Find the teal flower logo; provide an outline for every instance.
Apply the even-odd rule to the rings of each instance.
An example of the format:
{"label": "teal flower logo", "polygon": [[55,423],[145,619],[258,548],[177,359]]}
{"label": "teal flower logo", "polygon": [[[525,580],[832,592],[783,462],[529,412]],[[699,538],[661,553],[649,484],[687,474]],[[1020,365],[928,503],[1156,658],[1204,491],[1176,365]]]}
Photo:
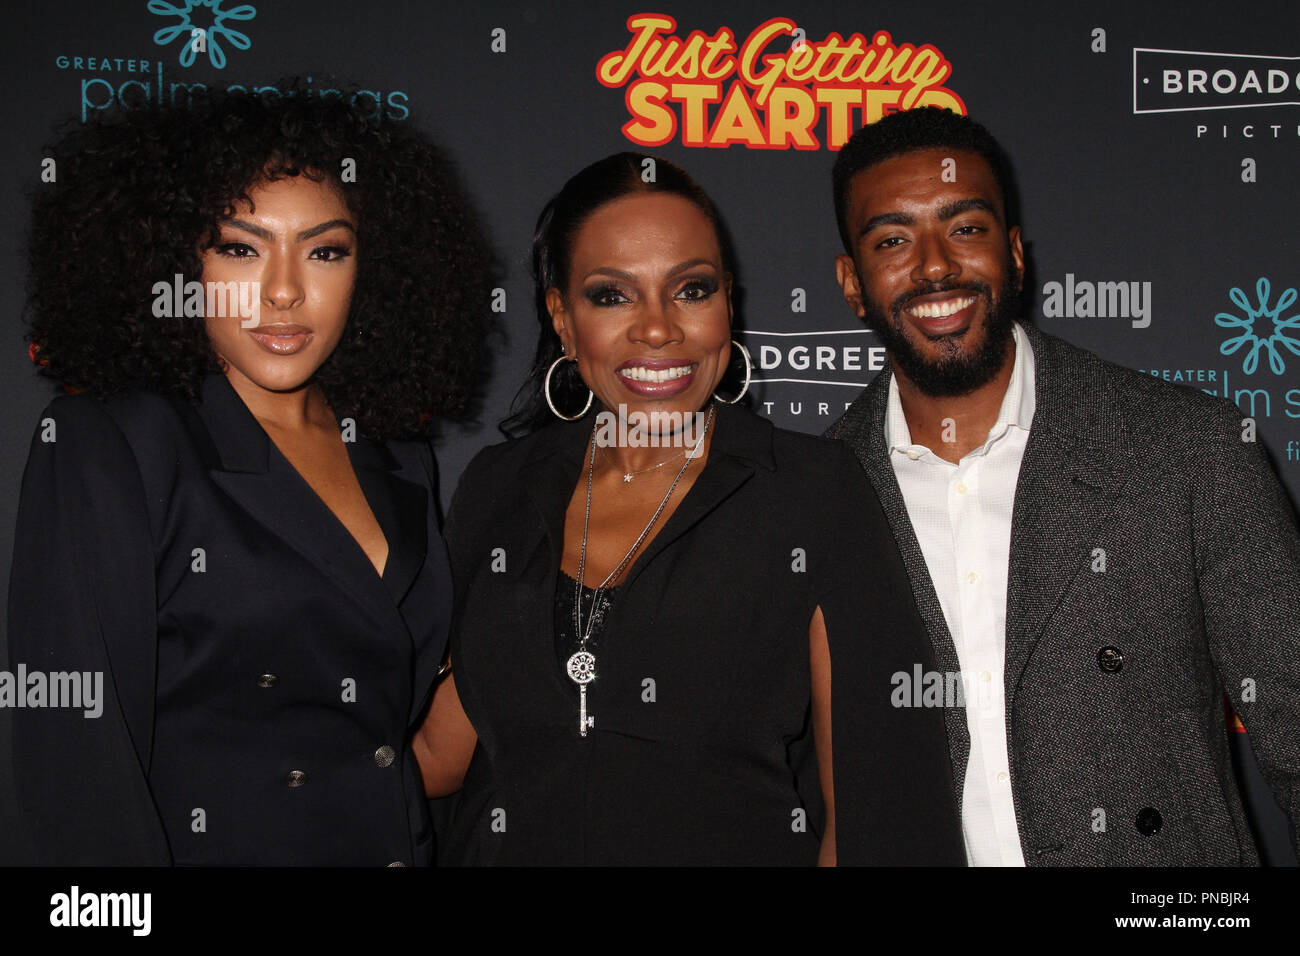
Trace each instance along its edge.
{"label": "teal flower logo", "polygon": [[[1257,304],[1252,305],[1243,289],[1232,287],[1228,296],[1242,311],[1241,315],[1222,312],[1216,314],[1215,321],[1220,327],[1240,330],[1240,334],[1223,342],[1220,347],[1221,355],[1233,355],[1245,348],[1242,367],[1244,373],[1253,374],[1257,369],[1261,351],[1267,354],[1269,367],[1276,375],[1282,375],[1286,369],[1284,357],[1280,349],[1285,349],[1295,356],[1300,356],[1300,338],[1293,337],[1292,332],[1300,334],[1300,311],[1284,319],[1280,314],[1297,301],[1297,290],[1293,288],[1284,289],[1275,305],[1270,308],[1270,282],[1261,276],[1256,285]],[[1256,322],[1271,321],[1271,328],[1256,329]]]}
{"label": "teal flower logo", "polygon": [[[226,56],[221,44],[223,40],[241,51],[251,48],[251,40],[243,33],[231,28],[226,22],[251,20],[256,14],[256,8],[247,4],[225,10],[221,7],[223,0],[187,0],[175,4],[162,0],[148,0],[148,12],[165,17],[179,17],[179,23],[157,31],[154,35],[154,43],[164,47],[179,38],[183,40],[179,61],[180,65],[187,68],[193,65],[198,52],[193,30],[200,29],[204,32],[203,44],[206,48],[210,63],[219,70],[226,66]],[[207,8],[211,14],[211,24],[205,27],[192,21],[191,15],[200,8]]]}

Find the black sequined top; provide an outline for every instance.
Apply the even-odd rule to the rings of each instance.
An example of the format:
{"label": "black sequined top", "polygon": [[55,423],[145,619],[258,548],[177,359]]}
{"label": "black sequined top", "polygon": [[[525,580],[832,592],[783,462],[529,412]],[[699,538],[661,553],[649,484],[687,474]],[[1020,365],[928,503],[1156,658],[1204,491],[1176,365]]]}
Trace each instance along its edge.
{"label": "black sequined top", "polygon": [[[561,670],[567,675],[567,663],[572,654],[580,649],[581,643],[574,619],[575,579],[561,571],[558,579],[554,602],[556,653]],[[614,597],[619,589],[616,585],[601,592],[599,607],[595,612],[586,649],[594,654]],[[581,589],[581,621],[585,631],[592,610],[595,589],[583,585]]]}

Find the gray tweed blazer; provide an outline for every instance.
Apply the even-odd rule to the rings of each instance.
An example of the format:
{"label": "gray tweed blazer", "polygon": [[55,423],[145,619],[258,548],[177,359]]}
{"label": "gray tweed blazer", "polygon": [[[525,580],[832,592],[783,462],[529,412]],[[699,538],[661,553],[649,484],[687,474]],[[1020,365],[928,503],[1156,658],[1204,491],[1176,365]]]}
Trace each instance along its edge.
{"label": "gray tweed blazer", "polygon": [[[1233,775],[1225,721],[1224,690],[1247,728],[1259,765],[1291,825],[1292,842],[1300,852],[1300,543],[1291,506],[1260,445],[1243,441],[1242,413],[1232,403],[1114,365],[1025,324],[1036,362],[1036,409],[1015,496],[1008,578],[1005,675],[1008,747],[1020,841],[1028,865],[1255,865],[1259,859]],[[957,654],[889,459],[883,433],[891,371],[883,371],[826,434],[849,442],[874,485],[895,533],[942,670],[959,671]],[[952,707],[945,714],[959,804],[970,747],[964,708]]]}

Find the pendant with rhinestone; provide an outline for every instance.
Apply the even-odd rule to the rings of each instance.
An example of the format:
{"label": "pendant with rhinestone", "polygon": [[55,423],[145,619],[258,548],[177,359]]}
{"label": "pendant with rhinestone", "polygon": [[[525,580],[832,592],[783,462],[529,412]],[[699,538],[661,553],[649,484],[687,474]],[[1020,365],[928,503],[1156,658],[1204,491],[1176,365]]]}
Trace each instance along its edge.
{"label": "pendant with rhinestone", "polygon": [[567,662],[567,675],[580,687],[580,702],[579,725],[580,735],[586,737],[588,728],[594,727],[594,717],[587,714],[586,698],[587,694],[587,684],[594,680],[596,675],[595,666],[596,660],[593,654],[584,650],[579,650],[570,657]]}

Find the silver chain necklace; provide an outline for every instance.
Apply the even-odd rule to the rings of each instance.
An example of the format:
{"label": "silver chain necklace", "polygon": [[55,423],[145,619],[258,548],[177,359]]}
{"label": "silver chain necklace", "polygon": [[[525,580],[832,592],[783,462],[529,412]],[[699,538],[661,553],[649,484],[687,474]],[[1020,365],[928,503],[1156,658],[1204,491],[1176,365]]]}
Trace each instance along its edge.
{"label": "silver chain necklace", "polygon": [[623,481],[630,484],[634,477],[648,473],[669,464],[677,458],[676,454],[663,461],[644,469],[627,472],[623,474]]}
{"label": "silver chain necklace", "polygon": [[[587,648],[601,597],[610,582],[616,580],[628,565],[659,518],[693,458],[688,454],[668,490],[645,527],[624,557],[595,590],[585,630],[581,618],[581,597],[588,537],[596,446],[596,426],[593,427],[590,449],[583,534],[575,583],[574,616],[575,632],[580,635],[579,648],[567,661],[566,669],[569,677],[580,687],[579,731],[582,737],[587,736],[587,730],[594,726],[594,717],[587,714],[587,685],[596,678],[596,657]],[[706,438],[714,415],[714,407],[711,406],[699,440],[693,448],[699,448]]]}

